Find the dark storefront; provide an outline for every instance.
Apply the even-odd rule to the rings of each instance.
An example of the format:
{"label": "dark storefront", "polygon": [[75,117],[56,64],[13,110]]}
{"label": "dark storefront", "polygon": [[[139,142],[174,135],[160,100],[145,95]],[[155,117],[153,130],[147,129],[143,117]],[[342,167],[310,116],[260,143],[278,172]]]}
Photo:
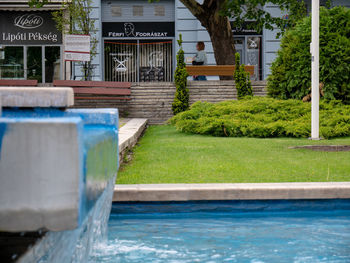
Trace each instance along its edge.
{"label": "dark storefront", "polygon": [[0,11],[0,79],[36,79],[39,83],[51,82],[55,79],[62,79],[62,34],[56,28],[51,12],[47,11],[20,11]]}
{"label": "dark storefront", "polygon": [[104,22],[102,25],[103,29],[104,45],[105,80],[112,81],[129,81],[133,82],[164,81],[172,81],[173,77],[173,39],[175,34],[174,29],[174,22]]}

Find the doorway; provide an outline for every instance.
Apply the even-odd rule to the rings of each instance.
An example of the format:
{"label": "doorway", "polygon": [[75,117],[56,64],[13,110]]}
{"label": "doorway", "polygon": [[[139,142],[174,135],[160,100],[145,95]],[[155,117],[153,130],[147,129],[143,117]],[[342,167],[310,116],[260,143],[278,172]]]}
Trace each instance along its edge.
{"label": "doorway", "polygon": [[234,40],[236,52],[240,54],[240,61],[243,65],[245,62],[245,54],[244,50],[245,46],[245,38],[235,38]]}
{"label": "doorway", "polygon": [[171,82],[173,79],[173,42],[171,39],[157,40],[143,40],[104,40],[104,47],[105,75],[105,81],[117,81],[140,82]]}
{"label": "doorway", "polygon": [[261,80],[262,78],[262,55],[261,36],[244,36],[239,37],[235,37],[234,40],[236,51],[240,54],[241,60],[241,64],[249,65],[253,65],[255,73],[254,74],[251,78],[251,79],[256,80]]}

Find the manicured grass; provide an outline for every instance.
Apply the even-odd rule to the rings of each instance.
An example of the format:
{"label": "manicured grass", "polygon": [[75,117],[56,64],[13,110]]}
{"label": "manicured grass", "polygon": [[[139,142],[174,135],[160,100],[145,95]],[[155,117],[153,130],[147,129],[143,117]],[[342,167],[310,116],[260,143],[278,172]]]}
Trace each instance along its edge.
{"label": "manicured grass", "polygon": [[265,182],[309,182],[350,181],[350,152],[319,152],[303,149],[288,149],[289,146],[318,144],[339,145],[350,144],[350,137],[338,139],[317,141],[311,141],[307,139],[280,138],[264,139],[239,137],[237,138],[217,137],[187,134],[176,131],[173,126],[150,126],[138,146],[134,148],[134,159],[128,164],[123,166],[118,174],[117,184],[181,183],[242,183]]}

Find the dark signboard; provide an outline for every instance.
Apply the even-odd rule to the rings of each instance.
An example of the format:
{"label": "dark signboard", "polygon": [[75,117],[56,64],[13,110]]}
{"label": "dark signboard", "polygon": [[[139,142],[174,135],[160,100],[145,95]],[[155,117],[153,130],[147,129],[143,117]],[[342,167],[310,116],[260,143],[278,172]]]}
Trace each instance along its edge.
{"label": "dark signboard", "polygon": [[174,37],[175,33],[174,22],[102,22],[103,33],[103,37],[108,37],[129,38],[149,38],[170,37]]}
{"label": "dark signboard", "polygon": [[262,34],[262,30],[258,30],[255,28],[254,27],[255,21],[246,21],[241,24],[242,25],[236,26],[234,22],[231,22],[231,26],[233,34],[236,35],[260,35]]}
{"label": "dark signboard", "polygon": [[45,12],[43,11],[39,12],[35,11],[31,12],[5,11],[0,11],[0,44],[12,44],[16,45],[39,44],[39,45],[46,44],[62,44],[62,36],[61,32],[57,30],[51,12]]}

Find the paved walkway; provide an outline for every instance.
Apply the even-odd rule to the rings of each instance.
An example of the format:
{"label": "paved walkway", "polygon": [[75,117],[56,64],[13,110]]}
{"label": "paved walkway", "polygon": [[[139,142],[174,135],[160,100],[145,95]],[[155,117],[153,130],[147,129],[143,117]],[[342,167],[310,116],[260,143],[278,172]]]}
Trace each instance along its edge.
{"label": "paved walkway", "polygon": [[131,118],[120,118],[119,121],[119,128],[120,128],[126,124],[127,122],[131,120]]}
{"label": "paved walkway", "polygon": [[146,119],[136,118],[132,118],[134,119],[123,119],[120,121],[119,136],[119,163],[120,163],[124,154],[126,150],[131,148],[134,147],[140,137],[145,129],[146,129],[148,120]]}

